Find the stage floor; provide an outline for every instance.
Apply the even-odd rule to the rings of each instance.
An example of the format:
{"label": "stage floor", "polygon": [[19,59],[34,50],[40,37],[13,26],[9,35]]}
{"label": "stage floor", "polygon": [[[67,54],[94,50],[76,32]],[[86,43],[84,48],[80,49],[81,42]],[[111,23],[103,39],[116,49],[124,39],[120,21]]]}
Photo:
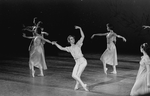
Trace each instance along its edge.
{"label": "stage floor", "polygon": [[84,91],[82,87],[80,86],[79,90],[74,90],[75,82],[75,81],[71,76],[72,70],[74,66],[74,62],[73,58],[64,56],[46,56],[46,61],[48,68],[48,69],[44,71],[45,76],[41,77],[37,76],[39,72],[38,68],[37,70],[36,68],[36,77],[33,78],[29,69],[28,62],[28,57],[15,57],[7,59],[7,58],[4,59],[0,61],[0,96],[129,96],[130,92],[131,89],[135,81],[135,80],[139,66],[139,64],[140,56],[122,55],[118,55],[118,62],[117,70],[118,74],[116,75],[109,73],[112,71],[112,67],[107,65],[108,69],[108,75],[104,75],[102,63],[99,59],[100,55],[92,54],[86,54],[85,57],[87,60],[88,64],[85,70],[81,76],[81,80],[88,85],[89,92]]}

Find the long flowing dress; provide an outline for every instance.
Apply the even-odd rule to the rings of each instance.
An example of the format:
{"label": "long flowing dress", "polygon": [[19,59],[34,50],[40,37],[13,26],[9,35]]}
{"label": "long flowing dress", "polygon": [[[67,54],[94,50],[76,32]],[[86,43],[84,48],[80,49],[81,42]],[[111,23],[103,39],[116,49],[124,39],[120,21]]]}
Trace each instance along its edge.
{"label": "long flowing dress", "polygon": [[149,76],[148,77],[149,73],[149,71],[147,75],[147,71],[148,71],[146,67],[148,65],[149,68],[150,66],[150,60],[148,56],[142,56],[142,58],[140,62],[140,65],[136,79],[136,80],[131,90],[130,95],[133,96],[141,95],[146,94],[150,92],[150,88],[148,88],[147,83],[147,79]]}
{"label": "long flowing dress", "polygon": [[100,59],[103,63],[111,65],[118,65],[117,58],[117,54],[116,47],[114,43],[115,41],[116,43],[116,37],[115,33],[110,33],[106,36],[107,40],[107,48],[102,55]]}
{"label": "long flowing dress", "polygon": [[[38,63],[41,64],[42,68],[42,69],[46,70],[47,68],[46,61],[45,63],[44,50],[43,45],[40,38],[38,36],[34,39],[34,43],[31,48],[30,53],[30,60],[34,61],[34,63],[40,62]],[[41,43],[36,43],[39,42]],[[38,67],[37,65],[36,67]]]}

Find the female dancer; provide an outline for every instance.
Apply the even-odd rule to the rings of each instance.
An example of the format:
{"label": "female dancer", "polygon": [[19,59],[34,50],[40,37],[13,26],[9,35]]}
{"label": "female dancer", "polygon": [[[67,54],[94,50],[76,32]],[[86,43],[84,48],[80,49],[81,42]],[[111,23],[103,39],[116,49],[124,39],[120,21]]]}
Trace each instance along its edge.
{"label": "female dancer", "polygon": [[77,90],[80,83],[81,85],[84,89],[86,91],[88,91],[87,87],[86,89],[87,85],[88,84],[84,84],[81,79],[81,77],[80,79],[82,73],[87,65],[87,61],[86,60],[83,56],[81,49],[83,42],[83,41],[85,37],[83,32],[81,28],[82,27],[76,26],[75,25],[75,29],[80,29],[80,31],[81,37],[79,41],[75,44],[75,40],[73,36],[68,36],[68,37],[67,39],[71,46],[67,47],[63,47],[56,43],[57,42],[52,42],[52,44],[54,44],[61,50],[65,51],[70,52],[74,59],[76,63],[73,70],[72,75],[72,77],[76,80],[76,84],[74,89]]}
{"label": "female dancer", "polygon": [[140,48],[141,53],[143,53],[143,56],[141,58],[140,65],[136,79],[136,80],[133,87],[132,88],[130,94],[132,96],[143,95],[149,93],[150,93],[150,68],[149,70],[150,66],[150,60],[148,52],[149,51],[148,46],[148,45],[149,44],[145,43],[141,45]]}
{"label": "female dancer", "polygon": [[50,43],[52,42],[48,40],[43,38],[40,34],[36,34],[36,36],[31,37],[27,37],[24,33],[23,37],[30,39],[34,39],[32,48],[32,52],[30,52],[30,55],[29,66],[32,71],[32,76],[34,77],[35,76],[35,72],[34,67],[36,67],[40,69],[40,75],[38,76],[44,76],[43,72],[43,68],[45,71],[47,68],[47,66],[45,62],[43,61],[45,61],[44,56],[43,49],[42,40],[46,41],[46,42]]}
{"label": "female dancer", "polygon": [[[36,36],[38,28],[40,28],[39,24],[43,23],[40,21],[36,24],[35,20],[38,18],[36,16],[33,20],[33,22],[34,26],[28,26],[22,30],[26,30],[33,33],[33,36]],[[31,43],[30,41],[29,49],[30,53],[32,51],[32,47],[34,39],[32,39]]]}
{"label": "female dancer", "polygon": [[106,64],[112,65],[113,67],[113,71],[110,73],[117,74],[116,67],[116,65],[118,65],[117,59],[117,55],[115,43],[116,41],[116,37],[121,38],[125,41],[127,40],[125,38],[121,36],[116,34],[117,33],[112,32],[114,31],[110,29],[107,23],[106,27],[107,25],[107,31],[109,31],[109,32],[101,34],[102,33],[98,34],[93,34],[91,38],[92,38],[97,35],[98,36],[105,36],[106,34],[107,42],[107,48],[103,54],[102,55],[100,59],[103,63],[104,71],[105,74],[107,74],[107,69]]}
{"label": "female dancer", "polygon": [[[31,46],[31,42],[29,47],[30,55],[29,66],[32,71],[32,76],[34,77],[35,72],[34,70],[34,66],[39,68],[41,73],[40,76],[44,76],[43,71],[42,69],[46,70],[47,68],[47,64],[46,66],[44,52],[43,44],[45,41],[49,43],[50,43],[52,42],[46,39],[44,39],[43,34],[47,33],[46,32],[42,33],[41,31],[41,35],[39,33],[38,35],[37,29],[41,27],[39,27],[40,21],[36,24],[34,25],[36,26],[28,27],[24,30],[27,30],[31,32],[33,32],[33,37],[28,37],[24,34],[23,33],[23,37],[30,39],[32,39],[33,44]],[[34,24],[35,22],[35,17],[34,19]],[[33,29],[28,29],[31,28]],[[42,32],[43,30],[41,29]]]}

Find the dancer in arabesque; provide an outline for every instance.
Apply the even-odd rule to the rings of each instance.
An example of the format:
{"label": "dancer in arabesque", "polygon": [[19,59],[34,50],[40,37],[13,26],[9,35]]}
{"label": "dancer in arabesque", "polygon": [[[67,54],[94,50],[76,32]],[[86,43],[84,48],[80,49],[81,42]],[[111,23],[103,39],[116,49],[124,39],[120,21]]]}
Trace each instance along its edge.
{"label": "dancer in arabesque", "polygon": [[52,42],[52,44],[56,45],[59,49],[65,51],[70,52],[73,57],[75,61],[75,65],[73,69],[72,76],[76,81],[76,84],[74,88],[76,91],[79,87],[79,84],[81,84],[81,85],[84,89],[85,91],[89,91],[87,88],[87,84],[84,84],[80,77],[81,77],[81,75],[87,65],[87,61],[84,57],[82,53],[81,48],[83,44],[83,41],[85,37],[83,32],[81,28],[82,27],[76,26],[75,25],[75,29],[79,29],[80,31],[81,36],[80,40],[77,41],[77,43],[75,43],[75,38],[73,36],[69,35],[67,39],[71,46],[66,47],[62,47],[62,46],[55,42]]}
{"label": "dancer in arabesque", "polygon": [[130,95],[133,96],[137,96],[142,95],[142,96],[146,94],[150,93],[150,49],[147,43],[145,43],[141,45],[140,48],[141,53],[143,53],[143,56],[141,56],[141,59],[139,63],[140,63],[139,69],[137,75],[135,82],[131,90]]}
{"label": "dancer in arabesque", "polygon": [[105,51],[102,55],[100,59],[102,61],[104,70],[104,73],[107,74],[107,70],[108,70],[106,66],[106,64],[108,64],[112,66],[113,66],[113,71],[110,73],[117,74],[116,65],[118,65],[117,56],[117,52],[115,44],[116,42],[116,37],[121,38],[126,42],[126,40],[123,36],[117,35],[114,31],[109,28],[109,24],[107,24],[106,27],[107,27],[107,31],[110,31],[106,33],[103,33],[93,34],[91,38],[93,38],[95,36],[106,36],[107,42],[107,49]]}

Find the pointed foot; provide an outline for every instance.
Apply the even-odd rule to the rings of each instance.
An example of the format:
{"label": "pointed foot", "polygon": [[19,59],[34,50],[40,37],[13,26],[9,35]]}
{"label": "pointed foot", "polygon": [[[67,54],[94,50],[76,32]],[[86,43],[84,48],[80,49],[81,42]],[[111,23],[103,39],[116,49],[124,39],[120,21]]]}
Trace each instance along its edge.
{"label": "pointed foot", "polygon": [[113,74],[117,74],[117,72],[115,71],[110,72]]}
{"label": "pointed foot", "polygon": [[45,75],[43,74],[38,74],[38,76],[42,76],[41,77]]}
{"label": "pointed foot", "polygon": [[35,71],[32,71],[32,77],[35,77]]}
{"label": "pointed foot", "polygon": [[104,68],[104,72],[107,76],[107,72],[108,68]]}
{"label": "pointed foot", "polygon": [[89,91],[87,88],[87,84],[84,84],[84,87],[83,87],[85,91],[89,92],[87,91]]}
{"label": "pointed foot", "polygon": [[76,85],[74,89],[74,90],[78,90],[80,88]]}

